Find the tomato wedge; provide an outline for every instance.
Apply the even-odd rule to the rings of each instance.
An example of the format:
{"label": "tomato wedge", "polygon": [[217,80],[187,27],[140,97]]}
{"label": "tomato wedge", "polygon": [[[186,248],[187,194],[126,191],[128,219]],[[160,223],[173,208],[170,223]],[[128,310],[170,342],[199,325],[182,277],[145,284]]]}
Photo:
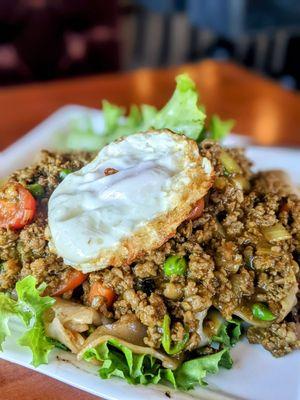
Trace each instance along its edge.
{"label": "tomato wedge", "polygon": [[0,196],[0,227],[2,228],[21,229],[26,225],[31,222],[34,216],[36,208],[36,201],[32,195],[25,187],[18,183],[8,183],[1,189]]}
{"label": "tomato wedge", "polygon": [[194,220],[198,218],[202,215],[204,208],[204,198],[202,198],[195,203],[194,207],[189,214],[186,220]]}
{"label": "tomato wedge", "polygon": [[99,281],[92,283],[88,297],[88,299],[90,303],[91,304],[93,300],[96,296],[101,296],[105,298],[108,307],[112,306],[112,305],[116,299],[116,295],[114,291],[110,288],[104,286],[102,282]]}
{"label": "tomato wedge", "polygon": [[71,268],[67,271],[66,275],[62,281],[56,289],[52,292],[51,293],[52,296],[59,296],[69,291],[74,289],[79,286],[85,281],[87,276],[80,271],[79,271],[75,269]]}

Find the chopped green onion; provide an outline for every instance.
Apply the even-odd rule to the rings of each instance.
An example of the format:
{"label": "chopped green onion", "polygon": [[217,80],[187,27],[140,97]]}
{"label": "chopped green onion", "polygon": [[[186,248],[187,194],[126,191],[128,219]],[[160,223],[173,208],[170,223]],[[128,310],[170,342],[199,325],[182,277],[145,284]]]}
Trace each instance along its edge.
{"label": "chopped green onion", "polygon": [[262,232],[266,240],[271,241],[281,241],[286,240],[291,238],[291,235],[281,223],[277,223],[272,226],[262,228]]}
{"label": "chopped green onion", "polygon": [[62,169],[59,174],[59,175],[62,180],[66,178],[66,176],[73,172],[72,170],[65,168],[66,169]]}
{"label": "chopped green onion", "polygon": [[256,303],[252,305],[252,313],[255,318],[264,321],[272,321],[276,318],[272,312],[271,312],[267,306],[261,303]]}
{"label": "chopped green onion", "polygon": [[41,184],[35,183],[25,186],[31,193],[34,197],[42,197],[44,194],[45,193],[44,188]]}
{"label": "chopped green onion", "polygon": [[168,314],[167,316],[167,313],[164,317],[162,328],[163,329],[162,344],[163,347],[166,353],[170,355],[174,355],[178,353],[183,350],[189,339],[189,333],[186,331],[184,335],[183,339],[181,342],[177,342],[172,348],[171,345],[171,337],[170,324],[171,320]]}
{"label": "chopped green onion", "polygon": [[173,255],[174,256],[169,256],[166,260],[163,266],[165,275],[169,277],[173,276],[184,275],[186,271],[187,267],[187,263],[185,259],[184,258],[179,256]]}
{"label": "chopped green onion", "polygon": [[220,160],[225,170],[228,174],[234,174],[232,173],[241,174],[242,172],[242,171],[240,167],[233,157],[229,155],[226,151],[223,150],[221,151]]}

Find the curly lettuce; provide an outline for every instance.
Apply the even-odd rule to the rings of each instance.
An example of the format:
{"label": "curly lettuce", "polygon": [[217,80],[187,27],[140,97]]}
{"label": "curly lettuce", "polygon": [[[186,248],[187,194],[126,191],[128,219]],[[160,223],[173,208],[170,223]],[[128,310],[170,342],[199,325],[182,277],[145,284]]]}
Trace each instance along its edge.
{"label": "curly lettuce", "polygon": [[126,118],[126,110],[111,103],[105,100],[102,102],[102,108],[104,123],[104,130],[100,133],[95,131],[91,121],[88,117],[73,121],[70,127],[70,132],[66,135],[60,135],[57,145],[61,148],[72,150],[99,150],[105,145],[121,137],[140,132],[144,132],[150,129],[169,129],[179,134],[183,134],[190,138],[197,140],[203,137],[204,127],[204,122],[206,117],[203,106],[198,104],[199,100],[199,96],[194,81],[186,74],[181,74],[176,77],[176,87],[172,96],[165,106],[160,110],[150,105],[141,105],[140,107],[132,105]]}
{"label": "curly lettuce", "polygon": [[85,361],[100,361],[99,374],[102,379],[108,379],[114,376],[124,379],[131,384],[142,384],[146,385],[154,382],[154,384],[168,382],[175,388],[186,390],[192,389],[197,384],[203,386],[207,385],[205,378],[208,374],[216,374],[221,366],[228,369],[232,367],[232,360],[230,356],[228,348],[226,348],[213,354],[203,356],[184,362],[175,370],[164,368],[159,360],[149,355],[134,354],[130,349],[122,344],[116,339],[109,339],[108,341],[86,351],[83,357]]}
{"label": "curly lettuce", "polygon": [[43,316],[44,312],[54,304],[55,300],[48,296],[41,296],[46,286],[44,283],[36,288],[36,279],[32,276],[28,276],[16,283],[17,300],[13,299],[6,294],[0,292],[0,347],[2,351],[2,345],[8,335],[10,335],[9,320],[14,317],[19,319],[26,327],[26,331],[19,340],[19,344],[23,346],[29,347],[32,353],[32,365],[36,367],[41,364],[47,364],[49,352],[53,349],[54,345],[46,336],[44,327]]}
{"label": "curly lettuce", "polygon": [[235,123],[235,121],[231,119],[227,120],[221,120],[219,116],[214,114],[211,118],[208,127],[207,137],[214,140],[219,141],[223,139],[229,134]]}
{"label": "curly lettuce", "polygon": [[187,74],[183,74],[176,77],[176,88],[170,100],[154,117],[148,124],[148,126],[144,128],[146,130],[150,128],[159,129],[169,129],[179,134],[184,134],[188,137],[197,140],[203,129],[206,116],[202,107],[198,105],[198,94],[195,83],[191,80]]}
{"label": "curly lettuce", "polygon": [[9,323],[9,319],[14,316],[16,316],[20,318],[22,318],[22,314],[20,313],[18,308],[16,302],[12,299],[6,294],[2,293],[0,293],[0,349],[2,352],[2,346],[6,338],[6,337],[10,335]]}
{"label": "curly lettuce", "polygon": [[[232,347],[240,340],[243,333],[242,322],[242,321],[235,318],[236,319],[228,320],[230,321],[225,321],[220,327],[217,334],[213,336],[211,340],[213,344],[214,347],[219,347],[220,344],[224,347]],[[218,344],[218,346],[215,345]]]}

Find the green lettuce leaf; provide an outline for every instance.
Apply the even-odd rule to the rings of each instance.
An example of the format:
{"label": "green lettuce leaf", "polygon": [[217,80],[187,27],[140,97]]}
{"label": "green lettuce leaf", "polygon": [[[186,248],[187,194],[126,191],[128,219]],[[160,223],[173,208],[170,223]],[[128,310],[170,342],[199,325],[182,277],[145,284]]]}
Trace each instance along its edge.
{"label": "green lettuce leaf", "polygon": [[229,120],[221,120],[218,115],[212,115],[212,116],[209,123],[207,136],[212,139],[218,141],[224,139],[231,130],[233,127],[235,123],[235,121],[231,119]]}
{"label": "green lettuce leaf", "polygon": [[233,363],[229,353],[229,351],[226,347],[225,349],[211,355],[201,357],[188,361],[184,362],[174,373],[176,383],[177,387],[186,390],[192,389],[196,384],[203,386],[207,385],[205,378],[208,373],[213,374],[217,373],[219,371],[219,367],[230,369]]}
{"label": "green lettuce leaf", "polygon": [[176,77],[176,81],[177,83],[176,88],[170,100],[156,115],[153,119],[149,121],[147,128],[163,129],[166,128],[180,134],[184,134],[189,137],[195,140],[200,136],[204,125],[205,115],[202,108],[198,104],[198,95],[195,83],[191,80],[187,74],[183,74]]}
{"label": "green lettuce leaf", "polygon": [[10,330],[8,324],[10,318],[14,316],[21,317],[16,302],[12,299],[6,294],[2,293],[0,293],[0,349],[2,352],[2,345],[6,338],[6,337],[10,335]]}
{"label": "green lettuce leaf", "polygon": [[69,150],[74,151],[78,150],[87,151],[93,151],[102,148],[106,143],[104,138],[95,132],[90,116],[87,116],[83,118],[74,118],[70,123],[67,134],[64,132],[58,132],[55,138],[55,146],[60,150]]}
{"label": "green lettuce leaf", "polygon": [[28,276],[16,283],[17,301],[4,294],[0,294],[0,345],[10,333],[8,323],[10,317],[16,317],[20,319],[28,330],[23,335],[19,340],[19,344],[29,347],[32,353],[32,363],[35,367],[48,362],[48,354],[54,346],[45,334],[43,319],[43,313],[54,304],[55,299],[47,296],[40,296],[44,290],[46,285],[41,285],[36,288],[36,279],[32,276]]}
{"label": "green lettuce leaf", "polygon": [[32,328],[27,331],[19,340],[19,344],[22,346],[29,347],[32,353],[32,360],[31,364],[36,367],[42,364],[48,364],[48,356],[50,352],[54,347],[54,346],[48,338],[45,333],[44,325],[41,319],[37,319]]}
{"label": "green lettuce leaf", "polygon": [[116,376],[126,380],[128,383],[135,384],[141,384],[158,383],[161,379],[160,373],[161,365],[159,361],[149,355],[134,354],[131,350],[122,344],[116,339],[111,339],[94,348],[85,351],[84,358],[86,361],[90,361],[94,359],[103,362],[99,370],[99,374],[102,379],[107,379]]}
{"label": "green lettuce leaf", "polygon": [[102,109],[105,128],[105,132],[106,134],[110,134],[112,133],[118,128],[120,119],[125,114],[125,110],[124,109],[113,104],[105,100],[102,103]]}
{"label": "green lettuce leaf", "polygon": [[169,382],[173,387],[187,390],[192,388],[197,384],[206,385],[205,378],[208,373],[217,373],[220,367],[231,368],[232,362],[228,349],[224,349],[214,354],[200,357],[185,362],[178,368],[174,371],[163,367],[160,361],[149,355],[134,354],[131,350],[122,344],[116,339],[111,339],[96,347],[86,351],[84,355],[84,360],[89,361],[96,360],[102,363],[99,369],[99,374],[102,379],[108,379],[114,376],[124,379],[131,384],[142,384],[146,385],[150,383]]}
{"label": "green lettuce leaf", "polygon": [[151,129],[169,129],[179,134],[184,134],[193,139],[197,139],[202,138],[205,116],[204,107],[198,104],[198,94],[195,83],[189,78],[187,74],[183,74],[176,77],[176,87],[172,96],[165,106],[160,110],[150,105],[131,106],[127,117],[125,119],[125,109],[104,100],[102,104],[102,108],[104,123],[104,131],[100,134],[96,132],[89,117],[82,119],[74,120],[70,126],[70,131],[66,136],[65,132],[57,136],[56,144],[60,149],[77,150],[84,150],[91,151],[100,149],[105,145],[121,137]]}
{"label": "green lettuce leaf", "polygon": [[231,347],[235,345],[240,339],[243,333],[242,328],[242,321],[237,319],[231,319],[233,320],[226,321],[222,324],[217,334],[212,337],[212,342],[214,342],[223,345],[223,347]]}

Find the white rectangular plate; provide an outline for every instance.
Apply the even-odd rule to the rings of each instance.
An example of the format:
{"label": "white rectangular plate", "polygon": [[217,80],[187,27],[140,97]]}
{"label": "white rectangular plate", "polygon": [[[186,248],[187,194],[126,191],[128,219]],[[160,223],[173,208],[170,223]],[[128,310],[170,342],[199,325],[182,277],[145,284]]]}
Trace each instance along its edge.
{"label": "white rectangular plate", "polygon": [[[97,376],[94,368],[83,363],[78,365],[68,353],[56,351],[50,356],[50,363],[39,367],[37,371],[94,394],[112,400],[118,399],[127,400],[133,400],[143,398],[150,400],[159,399],[167,399],[165,392],[168,391],[174,400],[192,399],[221,400],[231,399],[252,400],[300,400],[300,351],[295,352],[283,358],[275,359],[259,345],[249,345],[245,339],[232,350],[234,366],[231,370],[223,370],[217,375],[208,377],[209,384],[208,389],[199,388],[188,393],[176,392],[170,388],[159,385],[143,386],[132,386],[119,379],[102,380]],[[67,131],[70,121],[79,116],[90,115],[96,128],[100,132],[103,125],[102,115],[99,111],[79,106],[66,106],[59,110],[17,142],[0,154],[0,178],[4,178],[7,174],[32,162],[34,157],[41,148],[52,148],[53,136],[59,131]],[[255,169],[284,169],[289,173],[295,184],[300,185],[300,150],[280,148],[269,148],[255,147],[250,145],[249,139],[236,135],[230,135],[224,144],[233,145],[247,145],[247,153],[255,164]],[[4,352],[0,354],[1,358],[32,368],[30,364],[31,357],[28,350],[16,345],[16,341],[21,329],[19,325],[13,324],[13,333],[4,345]]]}

